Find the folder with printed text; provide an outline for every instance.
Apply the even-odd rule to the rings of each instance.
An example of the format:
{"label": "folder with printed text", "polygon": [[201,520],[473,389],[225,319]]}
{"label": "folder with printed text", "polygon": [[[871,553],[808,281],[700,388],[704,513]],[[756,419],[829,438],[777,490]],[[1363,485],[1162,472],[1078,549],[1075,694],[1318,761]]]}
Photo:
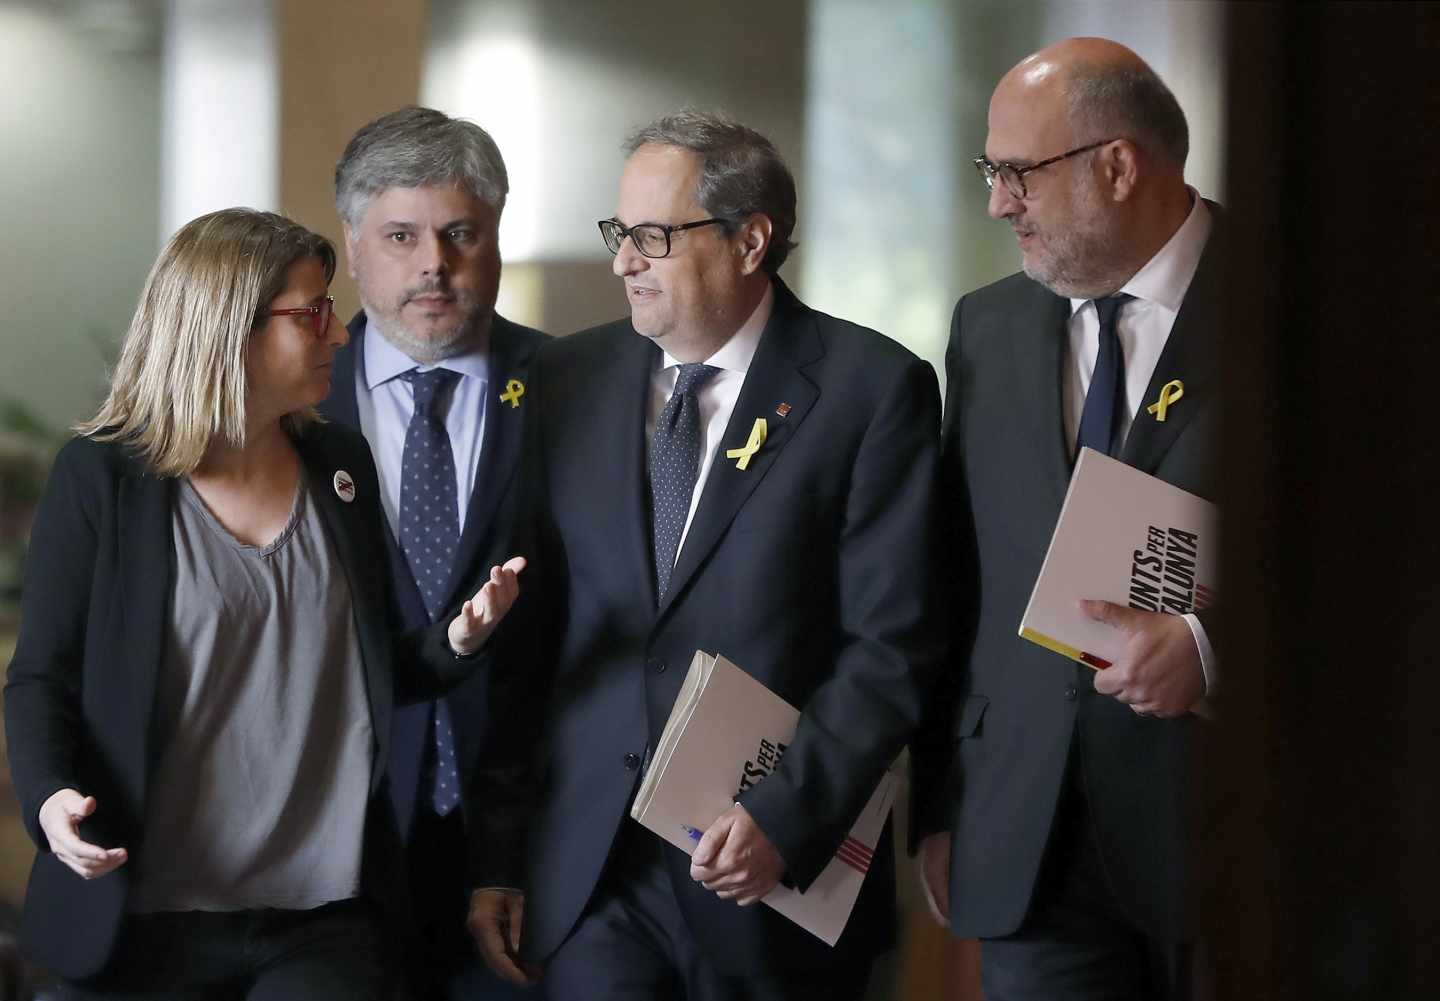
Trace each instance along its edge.
{"label": "folder with printed text", "polygon": [[1106,455],[1084,447],[1080,453],[1052,539],[1019,628],[1021,637],[1096,669],[1107,667],[1122,654],[1126,637],[1119,630],[1085,616],[1076,605],[1081,598],[1102,599],[1137,609],[1181,614],[1202,610],[1215,601],[1219,558],[1219,510],[1216,505]]}
{"label": "folder with printed text", "polygon": [[[699,835],[734,803],[738,794],[763,779],[778,765],[798,726],[799,711],[724,657],[697,651],[632,806],[631,817],[688,854],[692,854]],[[833,946],[850,916],[895,796],[895,773],[887,771],[835,856],[804,893],[781,885],[763,898],[763,902]]]}

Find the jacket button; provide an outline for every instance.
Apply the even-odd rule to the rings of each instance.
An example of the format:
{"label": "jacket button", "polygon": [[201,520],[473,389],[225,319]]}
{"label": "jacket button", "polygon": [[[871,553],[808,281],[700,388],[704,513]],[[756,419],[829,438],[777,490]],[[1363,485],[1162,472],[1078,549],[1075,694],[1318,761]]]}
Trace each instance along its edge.
{"label": "jacket button", "polygon": [[624,765],[627,770],[633,770],[639,767],[641,759],[638,754],[631,752],[624,755]]}
{"label": "jacket button", "polygon": [[656,673],[664,673],[667,669],[668,664],[665,661],[652,661],[653,666]]}
{"label": "jacket button", "polygon": [[1065,695],[1066,700],[1075,701],[1078,695],[1078,690],[1076,686],[1072,685],[1066,688]]}

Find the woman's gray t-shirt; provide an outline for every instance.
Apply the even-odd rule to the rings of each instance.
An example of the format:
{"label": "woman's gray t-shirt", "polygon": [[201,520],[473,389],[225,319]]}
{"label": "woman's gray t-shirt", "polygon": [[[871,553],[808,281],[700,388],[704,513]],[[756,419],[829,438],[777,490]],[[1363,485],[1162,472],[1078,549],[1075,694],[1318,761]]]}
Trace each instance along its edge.
{"label": "woman's gray t-shirt", "polygon": [[136,855],[136,884],[130,903],[131,911],[306,909],[357,895],[374,749],[371,719],[347,580],[335,557],[305,482],[301,484],[289,522],[276,539],[262,549],[239,542],[216,520],[187,479],[179,484],[172,522],[176,557],[173,597],[154,710],[160,760],[150,782],[143,843]]}

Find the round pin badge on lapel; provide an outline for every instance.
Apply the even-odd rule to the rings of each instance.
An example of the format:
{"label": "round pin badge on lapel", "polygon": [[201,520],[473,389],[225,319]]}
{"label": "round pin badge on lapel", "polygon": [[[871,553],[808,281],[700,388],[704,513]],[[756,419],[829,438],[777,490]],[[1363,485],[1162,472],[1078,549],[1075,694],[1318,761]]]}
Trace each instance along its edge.
{"label": "round pin badge on lapel", "polygon": [[353,502],[355,498],[355,485],[352,477],[346,470],[337,470],[333,477],[333,486],[338,498],[347,503]]}

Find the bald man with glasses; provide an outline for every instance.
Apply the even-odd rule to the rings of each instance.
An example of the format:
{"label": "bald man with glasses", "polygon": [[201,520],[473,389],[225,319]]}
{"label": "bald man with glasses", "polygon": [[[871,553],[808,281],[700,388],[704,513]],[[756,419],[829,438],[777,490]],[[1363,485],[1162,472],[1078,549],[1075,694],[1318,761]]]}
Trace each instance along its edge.
{"label": "bald man with glasses", "polygon": [[[1191,756],[1201,723],[1193,712],[1214,679],[1215,651],[1203,621],[1089,601],[1086,611],[1127,636],[1127,655],[1100,673],[1019,638],[1016,631],[1046,552],[1079,447],[1092,447],[1201,496],[1217,495],[1216,439],[1219,416],[1216,208],[1183,180],[1189,138],[1183,112],[1165,85],[1131,50],[1102,39],[1071,39],[1027,57],[1001,80],[991,100],[985,154],[973,161],[990,190],[989,215],[1011,224],[1023,259],[1023,272],[965,296],[956,307],[947,359],[948,386],[943,440],[944,519],[953,531],[950,609],[964,627],[941,699],[914,746],[914,808],[926,893],[956,937],[981,937],[985,991],[990,1001],[1188,998],[1195,936],[1187,857],[1197,829]],[[1183,381],[1183,398],[1160,419],[1147,408],[1171,380]]]}

